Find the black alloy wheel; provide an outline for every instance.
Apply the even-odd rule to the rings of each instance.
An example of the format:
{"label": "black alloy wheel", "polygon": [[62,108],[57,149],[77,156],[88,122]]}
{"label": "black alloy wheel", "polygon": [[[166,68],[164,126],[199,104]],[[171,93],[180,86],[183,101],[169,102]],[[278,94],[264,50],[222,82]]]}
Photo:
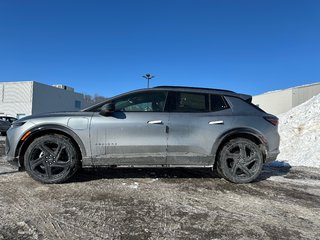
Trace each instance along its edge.
{"label": "black alloy wheel", "polygon": [[69,138],[59,135],[46,135],[35,139],[29,146],[24,156],[24,163],[26,170],[31,177],[40,182],[45,183],[59,183],[64,182],[70,178],[76,172],[79,167],[79,162],[78,155],[76,149],[74,145]]}
{"label": "black alloy wheel", "polygon": [[229,141],[222,149],[219,154],[217,166],[217,170],[220,175],[226,179],[232,182],[237,183],[246,183],[251,182],[256,179],[259,175],[262,169],[263,163],[263,156],[261,150],[258,145],[251,141],[247,139],[243,138],[237,138]]}

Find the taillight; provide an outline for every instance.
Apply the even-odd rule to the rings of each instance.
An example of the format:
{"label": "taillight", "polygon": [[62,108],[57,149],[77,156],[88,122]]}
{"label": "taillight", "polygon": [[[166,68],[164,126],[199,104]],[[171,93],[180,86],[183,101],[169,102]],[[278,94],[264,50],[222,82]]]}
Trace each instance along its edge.
{"label": "taillight", "polygon": [[268,116],[264,117],[265,120],[272,124],[272,125],[277,126],[279,125],[279,119],[277,117],[271,116]]}

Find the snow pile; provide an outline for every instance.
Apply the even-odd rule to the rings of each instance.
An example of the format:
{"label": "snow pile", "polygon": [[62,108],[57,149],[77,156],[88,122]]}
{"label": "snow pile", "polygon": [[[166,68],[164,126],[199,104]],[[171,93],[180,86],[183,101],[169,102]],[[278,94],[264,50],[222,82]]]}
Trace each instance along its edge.
{"label": "snow pile", "polygon": [[299,166],[320,167],[320,94],[298,106],[283,114],[279,115],[280,122],[279,131],[281,137],[280,148],[281,153],[278,157],[278,160],[288,162],[292,166]]}

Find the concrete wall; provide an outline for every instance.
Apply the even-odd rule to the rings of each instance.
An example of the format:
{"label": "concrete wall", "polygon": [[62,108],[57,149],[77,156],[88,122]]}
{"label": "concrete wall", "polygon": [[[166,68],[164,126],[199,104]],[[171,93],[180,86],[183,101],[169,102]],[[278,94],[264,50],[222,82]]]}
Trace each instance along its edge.
{"label": "concrete wall", "polygon": [[314,96],[320,94],[320,83],[313,84],[282,90],[272,92],[268,92],[264,94],[258,95],[253,97],[253,103],[257,105],[264,110],[269,113],[277,115],[288,111],[294,107],[300,105]]}
{"label": "concrete wall", "polygon": [[292,89],[288,89],[286,90],[271,92],[256,96],[254,96],[252,102],[257,105],[262,109],[267,112],[275,115],[281,113],[285,112],[291,109],[293,104],[292,99]]}
{"label": "concrete wall", "polygon": [[64,111],[78,111],[83,108],[87,107],[83,94],[78,93],[71,91],[35,82],[34,81],[33,90],[33,99],[32,114],[45,113],[49,112]]}
{"label": "concrete wall", "polygon": [[297,106],[303,103],[308,100],[314,96],[318,95],[320,92],[320,82],[319,84],[309,85],[293,88],[293,107]]}
{"label": "concrete wall", "polygon": [[16,117],[18,116],[29,115],[32,113],[32,92],[33,82],[29,81],[24,82],[10,82],[0,83],[0,115],[6,115]]}

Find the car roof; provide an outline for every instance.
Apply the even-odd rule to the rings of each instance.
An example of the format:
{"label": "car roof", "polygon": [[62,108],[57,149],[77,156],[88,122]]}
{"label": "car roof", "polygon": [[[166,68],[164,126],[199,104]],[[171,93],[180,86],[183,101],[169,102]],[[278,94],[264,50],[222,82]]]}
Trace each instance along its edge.
{"label": "car roof", "polygon": [[203,90],[216,91],[220,91],[233,92],[233,91],[222,89],[208,88],[198,87],[182,86],[157,86],[153,88],[173,89],[182,89],[186,90],[184,89],[199,90]]}
{"label": "car roof", "polygon": [[235,92],[228,90],[221,89],[207,88],[198,87],[180,86],[157,86],[153,88],[167,90],[175,90],[188,91],[192,90],[190,91],[208,92],[220,92],[231,93],[235,93]]}
{"label": "car roof", "polygon": [[157,86],[152,89],[166,90],[179,91],[189,91],[203,93],[220,94],[228,96],[231,96],[238,97],[246,101],[250,101],[251,103],[252,97],[253,96],[245,94],[237,93],[233,91],[222,89],[207,88],[195,87],[177,86]]}

